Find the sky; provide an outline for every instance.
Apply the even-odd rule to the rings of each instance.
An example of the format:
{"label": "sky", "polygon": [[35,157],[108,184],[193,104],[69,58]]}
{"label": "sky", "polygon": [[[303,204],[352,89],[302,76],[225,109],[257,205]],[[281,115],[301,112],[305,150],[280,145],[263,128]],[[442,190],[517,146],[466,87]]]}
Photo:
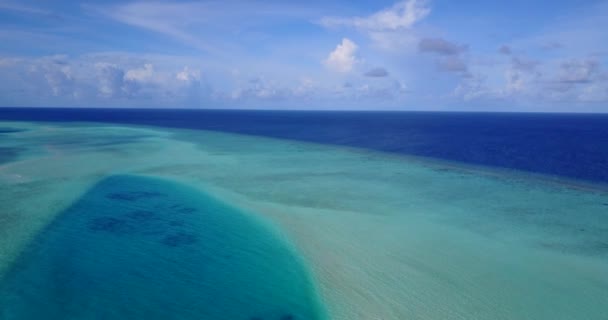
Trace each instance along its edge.
{"label": "sky", "polygon": [[0,0],[0,106],[152,108],[224,108],[249,109],[512,111],[525,112],[608,112],[608,1],[560,0],[550,1],[462,1],[440,0],[370,1],[245,1],[241,0],[207,1],[54,1]]}

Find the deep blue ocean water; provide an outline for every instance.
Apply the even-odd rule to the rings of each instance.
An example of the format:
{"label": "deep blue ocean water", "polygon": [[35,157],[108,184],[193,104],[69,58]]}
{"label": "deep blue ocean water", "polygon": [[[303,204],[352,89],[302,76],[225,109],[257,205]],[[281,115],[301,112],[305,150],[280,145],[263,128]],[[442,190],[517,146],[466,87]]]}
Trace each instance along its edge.
{"label": "deep blue ocean water", "polygon": [[139,109],[88,109],[0,108],[0,120],[55,121],[86,121],[149,125],[167,127],[213,130],[356,147],[395,153],[428,157],[471,164],[521,170],[595,182],[608,183],[608,114],[484,113],[400,112],[348,112],[262,111],[178,110]]}
{"label": "deep blue ocean water", "polygon": [[289,247],[263,224],[257,222],[245,214],[194,189],[164,180],[134,176],[111,176],[100,182],[44,229],[25,250],[0,283],[0,320],[100,320],[104,319],[257,320],[306,320],[322,319],[317,299],[305,267]]}

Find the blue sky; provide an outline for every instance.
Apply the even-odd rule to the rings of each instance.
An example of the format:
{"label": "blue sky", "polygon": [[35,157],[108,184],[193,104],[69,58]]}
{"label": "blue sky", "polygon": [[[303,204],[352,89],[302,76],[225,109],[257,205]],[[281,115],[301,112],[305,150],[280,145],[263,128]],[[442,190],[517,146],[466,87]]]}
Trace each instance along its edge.
{"label": "blue sky", "polygon": [[0,106],[140,107],[197,108],[424,110],[547,111],[570,112],[608,112],[608,1],[479,1],[417,0],[395,1],[138,1],[22,1],[0,0]]}

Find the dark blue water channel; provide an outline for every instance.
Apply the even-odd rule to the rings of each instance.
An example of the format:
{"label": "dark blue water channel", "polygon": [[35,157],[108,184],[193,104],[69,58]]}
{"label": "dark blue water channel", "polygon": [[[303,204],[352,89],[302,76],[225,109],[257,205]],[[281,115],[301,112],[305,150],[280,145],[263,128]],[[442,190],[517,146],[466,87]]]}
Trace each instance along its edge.
{"label": "dark blue water channel", "polygon": [[436,112],[338,112],[188,110],[128,109],[90,109],[0,108],[0,120],[55,121],[86,121],[150,125],[167,127],[214,130],[363,148],[395,153],[428,157],[471,164],[513,169],[604,183],[608,183],[608,114],[549,114],[519,113],[458,113]]}

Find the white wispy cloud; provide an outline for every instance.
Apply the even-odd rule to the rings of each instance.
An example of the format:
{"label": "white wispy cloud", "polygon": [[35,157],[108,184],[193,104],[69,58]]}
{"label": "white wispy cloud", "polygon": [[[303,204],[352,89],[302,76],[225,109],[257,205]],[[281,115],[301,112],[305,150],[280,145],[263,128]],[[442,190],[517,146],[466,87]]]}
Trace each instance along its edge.
{"label": "white wispy cloud", "polygon": [[394,5],[365,17],[324,17],[318,22],[325,27],[353,27],[368,31],[391,31],[410,28],[416,23],[426,17],[430,12],[427,1],[423,0],[408,0],[395,3]]}
{"label": "white wispy cloud", "polygon": [[48,15],[52,14],[52,11],[31,6],[25,5],[21,3],[13,1],[0,1],[0,11],[10,11],[24,14],[43,15]]}
{"label": "white wispy cloud", "polygon": [[136,2],[120,5],[103,7],[91,6],[85,7],[91,10],[123,23],[133,26],[157,32],[175,39],[203,51],[216,52],[217,49],[207,43],[187,29],[193,25],[205,20],[203,19],[209,12],[209,8],[203,3]]}
{"label": "white wispy cloud", "polygon": [[100,15],[131,26],[151,31],[173,39],[198,50],[220,56],[239,49],[234,38],[235,34],[248,31],[252,26],[265,25],[270,25],[293,19],[301,19],[305,21],[315,14],[317,9],[312,6],[303,6],[287,2],[275,2],[262,5],[247,1],[207,1],[203,2],[145,1],[139,1],[115,5],[84,5],[85,9],[94,15]]}

